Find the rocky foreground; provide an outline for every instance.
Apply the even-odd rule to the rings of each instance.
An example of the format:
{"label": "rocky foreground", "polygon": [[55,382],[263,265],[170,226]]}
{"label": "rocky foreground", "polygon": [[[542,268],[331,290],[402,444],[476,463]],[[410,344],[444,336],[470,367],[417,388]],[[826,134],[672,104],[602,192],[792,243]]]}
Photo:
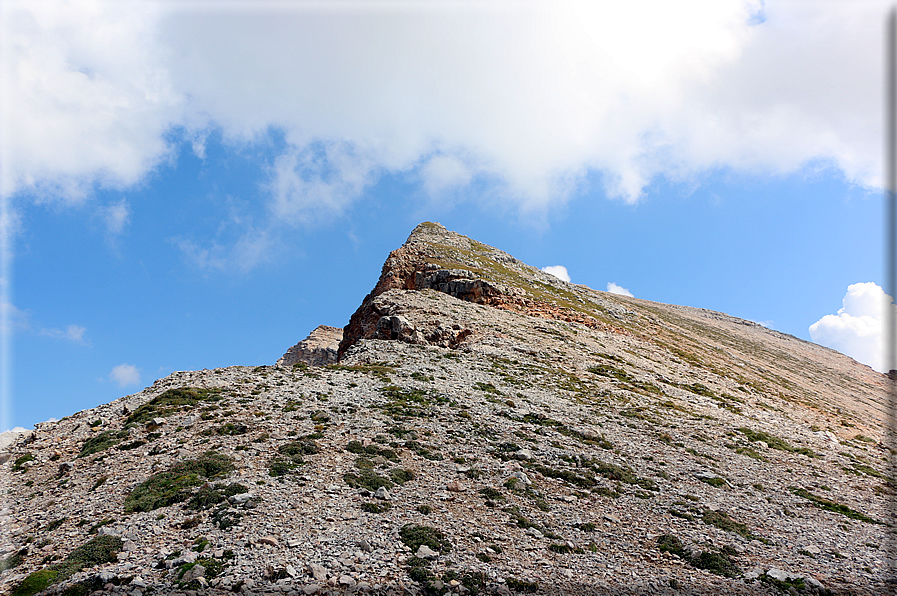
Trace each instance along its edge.
{"label": "rocky foreground", "polygon": [[843,355],[723,314],[617,296],[562,282],[497,250],[431,224],[422,224],[386,262],[381,279],[343,331],[323,329],[274,365],[174,373],[138,394],[37,427],[1,454],[5,498],[0,525],[0,589],[9,594],[366,594],[884,594],[891,539],[889,504],[895,489],[883,436],[892,381]]}

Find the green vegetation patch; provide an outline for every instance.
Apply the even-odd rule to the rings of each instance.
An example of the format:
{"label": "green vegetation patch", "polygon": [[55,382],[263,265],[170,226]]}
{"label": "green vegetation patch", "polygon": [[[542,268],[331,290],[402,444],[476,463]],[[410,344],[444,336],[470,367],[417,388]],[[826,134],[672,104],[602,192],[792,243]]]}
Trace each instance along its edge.
{"label": "green vegetation patch", "polygon": [[883,524],[883,523],[854,510],[847,506],[815,495],[804,489],[789,486],[789,490],[794,494],[809,500],[818,508],[841,514],[849,518],[873,524]]}
{"label": "green vegetation patch", "polygon": [[82,444],[82,448],[77,457],[80,458],[101,452],[120,443],[121,441],[129,436],[128,430],[122,430],[117,432],[109,431],[104,431],[96,435],[89,438]]}
{"label": "green vegetation patch", "polygon": [[345,365],[336,364],[328,365],[325,368],[329,370],[366,373],[377,378],[383,382],[387,383],[391,382],[389,375],[395,373],[395,367],[381,363],[373,364]]}
{"label": "green vegetation patch", "polygon": [[448,399],[433,392],[410,388],[406,389],[394,385],[390,385],[379,389],[386,401],[378,406],[392,417],[398,420],[413,417],[421,418],[432,417],[435,413],[434,405],[449,403]]}
{"label": "green vegetation patch", "polygon": [[233,483],[226,485],[222,483],[216,483],[212,485],[206,483],[189,499],[185,505],[186,508],[196,510],[205,510],[225,501],[231,496],[248,492],[248,487],[237,483]]}
{"label": "green vegetation patch", "polygon": [[[320,448],[310,436],[311,435],[306,435],[297,441],[291,442],[278,447],[278,453],[292,457],[316,454],[320,452]],[[321,436],[315,435],[319,438]]]}
{"label": "green vegetation patch", "polygon": [[391,479],[397,484],[403,484],[414,479],[415,477],[414,473],[410,470],[397,468],[392,468],[389,473]]}
{"label": "green vegetation patch", "polygon": [[228,422],[217,428],[215,431],[218,435],[229,436],[233,436],[245,434],[249,431],[249,427],[247,425],[240,423],[232,423]]}
{"label": "green vegetation patch", "polygon": [[17,586],[11,592],[12,596],[32,596],[86,568],[118,560],[117,555],[123,544],[119,537],[109,536],[98,536],[72,551],[63,561],[29,575]]}
{"label": "green vegetation patch", "polygon": [[725,531],[733,532],[749,540],[759,539],[753,535],[745,524],[734,520],[726,512],[709,510],[704,512],[702,519],[703,523],[716,527]]}
{"label": "green vegetation patch", "polygon": [[0,573],[16,567],[22,564],[27,553],[27,548],[23,548],[17,552],[12,554],[5,558],[0,560]]}
{"label": "green vegetation patch", "polygon": [[187,500],[192,494],[192,488],[202,485],[205,479],[211,479],[225,475],[233,470],[232,460],[226,455],[212,451],[208,451],[195,460],[187,460],[176,463],[167,470],[152,476],[145,481],[137,485],[125,499],[124,506],[126,513],[152,510]]}
{"label": "green vegetation patch", "polygon": [[510,577],[505,579],[505,583],[510,590],[517,593],[534,593],[538,592],[539,588],[538,582],[532,582],[517,578]]}
{"label": "green vegetation patch", "polygon": [[360,504],[360,510],[370,513],[379,514],[387,511],[391,509],[391,504],[386,502],[379,503],[377,502],[364,502]]}
{"label": "green vegetation patch", "polygon": [[16,459],[13,463],[12,471],[16,472],[23,469],[23,464],[30,461],[36,461],[36,458],[30,453],[26,453]]}
{"label": "green vegetation patch", "polygon": [[221,388],[203,388],[184,387],[168,390],[138,408],[128,416],[125,423],[145,423],[156,417],[167,417],[194,407],[204,401],[216,401],[221,399]]}
{"label": "green vegetation patch", "polygon": [[269,463],[268,470],[269,476],[274,477],[281,477],[294,472],[301,464],[293,460],[289,460],[280,458],[276,458]]}
{"label": "green vegetation patch", "polygon": [[588,465],[599,474],[608,479],[638,486],[647,490],[655,491],[659,490],[655,482],[649,479],[638,476],[631,468],[597,460],[583,460],[583,463]]}
{"label": "green vegetation patch", "polygon": [[346,450],[352,453],[361,455],[364,454],[374,456],[381,456],[391,461],[398,461],[399,459],[397,453],[392,449],[386,448],[382,448],[377,445],[373,444],[364,447],[361,442],[356,440],[353,440],[347,445]]}
{"label": "green vegetation patch", "polygon": [[766,443],[770,448],[788,452],[803,454],[809,457],[819,457],[813,451],[807,448],[795,448],[786,441],[780,438],[762,431],[757,431],[744,427],[739,427],[737,430],[745,436],[749,440],[753,442],[762,441]]}
{"label": "green vegetation patch", "polygon": [[727,577],[736,577],[742,573],[733,559],[734,551],[729,546],[717,551],[708,551],[704,550],[695,555],[688,551],[678,537],[670,534],[664,534],[657,539],[657,548],[663,552],[674,554],[692,566],[719,575]]}
{"label": "green vegetation patch", "polygon": [[365,489],[369,491],[375,491],[382,486],[387,489],[393,488],[394,484],[391,480],[378,474],[373,470],[373,466],[370,461],[360,456],[355,463],[357,470],[356,472],[348,472],[343,475],[344,481],[350,486]]}
{"label": "green vegetation patch", "polygon": [[407,524],[399,530],[400,540],[411,549],[412,553],[416,552],[421,545],[425,545],[433,551],[444,554],[452,551],[452,546],[445,534],[436,528],[429,526],[424,526],[413,524]]}

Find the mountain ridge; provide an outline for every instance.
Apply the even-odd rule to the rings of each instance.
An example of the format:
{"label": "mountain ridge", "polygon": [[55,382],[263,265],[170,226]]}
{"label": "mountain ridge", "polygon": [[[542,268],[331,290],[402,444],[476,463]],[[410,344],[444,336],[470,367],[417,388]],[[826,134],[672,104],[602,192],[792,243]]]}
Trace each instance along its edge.
{"label": "mountain ridge", "polygon": [[0,521],[0,590],[19,596],[34,594],[380,594],[879,594],[887,591],[890,509],[894,489],[885,434],[892,380],[836,352],[722,313],[609,294],[560,280],[494,248],[425,221],[384,262],[379,280],[343,329],[320,328],[273,365],[176,372],[133,395],[38,426],[0,454],[5,499]]}

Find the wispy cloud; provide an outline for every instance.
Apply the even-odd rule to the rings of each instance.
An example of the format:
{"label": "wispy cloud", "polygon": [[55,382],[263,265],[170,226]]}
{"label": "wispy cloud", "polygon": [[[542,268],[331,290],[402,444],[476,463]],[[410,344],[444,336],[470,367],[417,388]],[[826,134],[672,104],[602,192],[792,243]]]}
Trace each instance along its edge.
{"label": "wispy cloud", "polygon": [[85,338],[86,328],[82,326],[72,324],[67,326],[63,329],[51,328],[42,328],[39,333],[44,336],[71,341],[77,343],[82,344],[86,343]]}
{"label": "wispy cloud", "polygon": [[107,234],[113,237],[121,235],[130,222],[131,216],[131,210],[126,200],[122,200],[102,209],[103,220],[106,228]]}
{"label": "wispy cloud", "polygon": [[556,266],[547,266],[542,268],[542,272],[543,271],[560,279],[567,282],[571,281],[569,274],[565,266],[558,265]]}
{"label": "wispy cloud", "polygon": [[607,291],[614,294],[626,296],[630,297],[634,297],[632,293],[628,289],[617,284],[613,282],[608,282],[607,287]]}
{"label": "wispy cloud", "polygon": [[124,363],[116,366],[112,369],[109,376],[110,380],[114,382],[121,388],[138,385],[140,382],[140,370],[135,366],[130,364]]}
{"label": "wispy cloud", "polygon": [[872,282],[850,284],[842,301],[842,308],[835,314],[826,315],[809,327],[810,336],[814,342],[835,349],[880,372],[885,372],[884,366],[883,321],[886,307],[892,303],[892,298],[886,294],[881,287]]}
{"label": "wispy cloud", "polygon": [[204,245],[190,239],[178,239],[172,240],[179,249],[184,258],[191,266],[204,271],[237,271],[245,273],[260,265],[272,261],[277,254],[281,244],[270,230],[262,229],[250,229],[232,244],[214,241]]}

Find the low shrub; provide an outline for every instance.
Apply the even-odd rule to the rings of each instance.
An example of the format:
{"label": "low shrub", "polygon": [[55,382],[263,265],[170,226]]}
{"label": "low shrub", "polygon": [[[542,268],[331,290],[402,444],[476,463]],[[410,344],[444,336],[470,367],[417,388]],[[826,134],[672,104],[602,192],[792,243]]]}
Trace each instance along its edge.
{"label": "low shrub", "polygon": [[192,489],[203,484],[205,479],[210,479],[227,474],[233,470],[232,460],[226,455],[210,451],[193,460],[187,460],[176,463],[164,472],[158,473],[136,486],[125,499],[124,508],[126,513],[148,511],[187,500],[192,496]]}

